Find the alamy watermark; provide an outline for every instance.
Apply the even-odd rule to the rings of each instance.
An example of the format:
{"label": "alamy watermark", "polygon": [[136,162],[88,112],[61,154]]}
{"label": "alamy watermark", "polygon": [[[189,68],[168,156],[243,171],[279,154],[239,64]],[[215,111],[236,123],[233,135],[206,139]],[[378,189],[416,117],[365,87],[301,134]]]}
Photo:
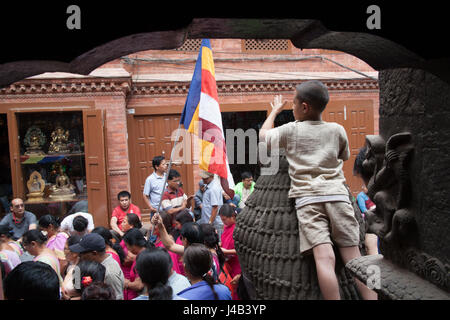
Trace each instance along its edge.
{"label": "alamy watermark", "polygon": [[73,30],[75,29],[80,30],[81,28],[81,10],[79,6],[77,5],[71,5],[67,7],[66,12],[66,13],[71,15],[66,19],[66,25],[69,30]]}

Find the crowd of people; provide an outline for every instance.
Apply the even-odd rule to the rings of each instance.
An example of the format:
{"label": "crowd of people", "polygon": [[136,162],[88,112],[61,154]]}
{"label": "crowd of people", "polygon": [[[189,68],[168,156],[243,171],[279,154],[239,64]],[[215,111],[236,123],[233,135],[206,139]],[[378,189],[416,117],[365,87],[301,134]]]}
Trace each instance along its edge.
{"label": "crowd of people", "polygon": [[[82,211],[70,214],[60,223],[54,216],[46,215],[37,220],[34,214],[25,210],[23,200],[18,198],[11,201],[11,212],[0,221],[0,254],[4,289],[0,291],[8,299],[50,298],[59,299],[109,299],[140,300],[172,299],[219,300],[243,299],[246,290],[241,290],[241,269],[234,245],[233,234],[236,218],[254,188],[253,175],[247,172],[242,173],[242,181],[235,186],[233,199],[224,191],[213,173],[201,170],[199,188],[195,195],[187,197],[182,188],[181,174],[175,170],[168,170],[167,160],[161,155],[153,159],[154,172],[146,179],[142,196],[151,214],[151,228],[143,228],[140,208],[131,203],[131,193],[124,191],[118,194],[119,204],[112,213],[109,228],[96,227],[90,214]],[[288,197],[294,200],[298,223],[301,254],[313,254],[319,286],[324,299],[340,299],[339,285],[335,271],[335,245],[339,251],[344,263],[360,256],[359,243],[359,225],[352,207],[342,168],[343,164],[350,156],[348,139],[344,128],[336,123],[322,121],[321,115],[329,100],[327,87],[319,81],[306,81],[296,87],[292,110],[296,121],[273,128],[275,119],[285,107],[280,95],[274,98],[271,112],[259,131],[259,137],[270,148],[284,148],[289,167],[290,187]],[[361,297],[365,299],[377,299],[377,294],[355,278]],[[374,206],[364,191],[357,197],[363,213]],[[377,252],[376,236],[372,235],[365,238],[369,251]],[[355,168],[361,168],[360,156]]]}
{"label": "crowd of people", "polygon": [[[151,224],[145,228],[142,222],[141,209],[131,202],[131,194],[127,191],[122,191],[117,194],[118,206],[112,211],[109,228],[94,225],[93,216],[87,212],[70,213],[61,219],[49,214],[37,218],[32,212],[27,211],[23,200],[18,198],[11,200],[10,211],[0,222],[0,252],[3,287],[0,293],[7,299],[116,300],[185,300],[239,300],[238,287],[241,271],[232,236],[238,212],[243,208],[239,193],[231,200],[224,192],[211,173],[202,170],[199,189],[195,196],[188,197],[183,191],[180,173],[173,169],[167,171],[167,160],[161,155],[153,159],[154,172],[146,179],[143,197],[151,212]],[[251,183],[245,188],[243,200],[254,190]],[[253,180],[251,173],[244,172],[243,181]],[[166,188],[162,187],[167,177]]]}

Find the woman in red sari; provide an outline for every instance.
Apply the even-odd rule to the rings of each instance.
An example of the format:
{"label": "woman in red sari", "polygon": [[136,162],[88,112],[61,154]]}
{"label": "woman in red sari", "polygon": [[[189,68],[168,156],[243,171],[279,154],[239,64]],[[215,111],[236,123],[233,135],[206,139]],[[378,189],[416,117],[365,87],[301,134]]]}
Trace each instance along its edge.
{"label": "woman in red sari", "polygon": [[234,243],[233,234],[235,226],[236,220],[236,213],[233,207],[228,204],[225,204],[220,208],[219,213],[220,217],[224,225],[224,229],[221,238],[221,248],[226,258],[225,267],[229,273],[232,279],[231,282],[231,286],[232,296],[233,300],[239,300],[237,293],[237,286],[239,279],[241,275],[241,268],[235,248]]}

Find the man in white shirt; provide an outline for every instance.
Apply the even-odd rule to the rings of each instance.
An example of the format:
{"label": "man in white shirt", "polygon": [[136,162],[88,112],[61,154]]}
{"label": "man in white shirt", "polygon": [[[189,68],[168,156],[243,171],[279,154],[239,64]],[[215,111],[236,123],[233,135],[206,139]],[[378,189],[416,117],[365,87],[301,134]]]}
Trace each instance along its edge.
{"label": "man in white shirt", "polygon": [[62,222],[60,226],[61,230],[67,232],[71,235],[77,235],[82,236],[86,234],[91,232],[94,228],[93,216],[89,213],[83,212],[78,212],[65,217]]}

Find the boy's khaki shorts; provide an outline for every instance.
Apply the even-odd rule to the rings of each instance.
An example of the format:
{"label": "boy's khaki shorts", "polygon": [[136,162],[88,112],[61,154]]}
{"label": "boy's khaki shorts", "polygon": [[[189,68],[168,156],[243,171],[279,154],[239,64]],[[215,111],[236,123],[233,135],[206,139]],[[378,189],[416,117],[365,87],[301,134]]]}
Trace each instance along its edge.
{"label": "boy's khaki shorts", "polygon": [[338,247],[359,246],[359,225],[355,217],[353,207],[349,203],[341,201],[336,202],[326,202],[309,204],[297,209],[297,216],[299,225],[300,245],[300,249],[301,253],[305,253],[317,245],[327,243],[333,244],[332,239]]}

